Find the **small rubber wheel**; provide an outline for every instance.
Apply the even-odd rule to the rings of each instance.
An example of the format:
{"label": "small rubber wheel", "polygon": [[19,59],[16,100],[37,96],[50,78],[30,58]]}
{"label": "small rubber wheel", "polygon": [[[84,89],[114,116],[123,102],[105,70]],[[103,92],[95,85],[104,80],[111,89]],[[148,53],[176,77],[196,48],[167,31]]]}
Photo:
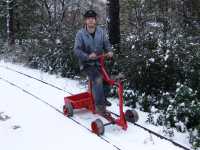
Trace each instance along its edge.
{"label": "small rubber wheel", "polygon": [[99,119],[97,119],[91,123],[91,128],[93,133],[97,134],[99,137],[99,135],[103,135],[104,133],[104,127],[103,122]]}
{"label": "small rubber wheel", "polygon": [[134,110],[127,110],[125,113],[125,117],[128,122],[134,123],[138,121],[139,120],[139,116],[137,112]]}
{"label": "small rubber wheel", "polygon": [[69,102],[67,102],[63,107],[63,111],[64,115],[68,117],[72,117],[73,115],[73,108],[71,103]]}

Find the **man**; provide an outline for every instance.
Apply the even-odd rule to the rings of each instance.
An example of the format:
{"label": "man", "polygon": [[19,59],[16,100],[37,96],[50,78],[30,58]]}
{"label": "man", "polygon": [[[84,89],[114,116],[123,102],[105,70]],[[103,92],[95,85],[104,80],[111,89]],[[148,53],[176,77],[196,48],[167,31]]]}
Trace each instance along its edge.
{"label": "man", "polygon": [[104,92],[102,77],[99,68],[98,56],[106,52],[108,57],[112,57],[113,55],[112,48],[107,35],[103,29],[101,27],[97,26],[97,14],[96,12],[92,10],[88,10],[84,15],[84,28],[80,29],[76,35],[74,48],[74,52],[77,57],[78,57],[80,64],[80,68],[89,78],[92,84],[92,92],[95,103],[96,112],[99,113],[104,113],[105,111],[105,106],[109,106],[112,104],[106,100]]}

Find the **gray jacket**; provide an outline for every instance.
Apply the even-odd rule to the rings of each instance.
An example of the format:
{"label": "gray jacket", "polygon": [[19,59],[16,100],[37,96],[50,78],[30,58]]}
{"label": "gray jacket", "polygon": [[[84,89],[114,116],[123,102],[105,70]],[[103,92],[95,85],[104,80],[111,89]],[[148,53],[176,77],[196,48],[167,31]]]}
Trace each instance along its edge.
{"label": "gray jacket", "polygon": [[93,51],[94,52],[98,55],[102,54],[103,52],[107,52],[112,50],[112,47],[108,39],[108,37],[104,29],[98,26],[97,25],[94,39],[91,35],[85,28],[80,29],[77,33],[76,35],[74,47],[74,52],[77,57],[78,57],[80,64],[80,68],[82,69],[87,65],[93,65],[97,63],[99,62],[93,60],[89,60],[89,53],[90,55]]}

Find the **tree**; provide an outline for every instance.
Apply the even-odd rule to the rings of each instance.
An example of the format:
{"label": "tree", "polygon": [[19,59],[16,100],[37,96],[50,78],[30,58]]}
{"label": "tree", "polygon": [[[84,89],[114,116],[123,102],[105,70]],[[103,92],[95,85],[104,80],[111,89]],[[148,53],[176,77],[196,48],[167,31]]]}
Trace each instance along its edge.
{"label": "tree", "polygon": [[16,4],[16,0],[0,0],[0,14],[1,12],[0,19],[0,26],[2,30],[1,32],[0,30],[0,38],[1,38],[5,41],[7,42],[6,46],[9,50],[13,48],[14,48],[15,44],[15,39],[14,22],[15,22],[14,19],[14,11]]}
{"label": "tree", "polygon": [[120,39],[120,26],[119,11],[120,11],[119,0],[108,0],[107,7],[108,5],[108,29],[109,33],[110,41],[112,45],[116,46],[117,49],[119,49]]}

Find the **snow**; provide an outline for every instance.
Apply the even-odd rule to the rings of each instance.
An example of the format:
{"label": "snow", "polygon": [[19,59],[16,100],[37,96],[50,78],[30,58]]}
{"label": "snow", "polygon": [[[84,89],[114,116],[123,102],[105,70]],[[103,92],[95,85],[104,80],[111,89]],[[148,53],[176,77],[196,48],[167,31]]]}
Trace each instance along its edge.
{"label": "snow", "polygon": [[155,58],[150,58],[149,61],[153,63],[155,62]]}
{"label": "snow", "polygon": [[[28,150],[45,149],[49,150],[62,149],[94,149],[98,150],[107,149],[117,149],[97,136],[59,113],[47,105],[17,88],[0,80],[0,129],[1,149],[5,150],[9,150],[13,149],[18,150]],[[63,98],[70,94],[66,92],[61,91],[37,81],[2,67],[3,65],[25,73],[55,85],[71,93],[78,93],[86,90],[86,86],[80,84],[78,80],[65,79],[55,75],[50,75],[37,70],[29,69],[22,66],[8,63],[1,61],[0,64],[0,77],[8,80],[25,89],[56,108],[62,110],[63,103]],[[124,150],[131,150],[136,147],[139,150],[160,150],[161,148],[167,150],[179,150],[181,149],[168,142],[157,137],[137,127],[132,124],[128,124],[128,130],[126,131],[122,130],[121,128],[114,125],[108,126],[105,129],[105,133],[102,137]],[[74,119],[80,122],[86,127],[90,128],[90,123],[99,117],[84,110],[81,111],[75,112]],[[147,114],[139,111],[138,110],[140,119],[138,123],[151,129],[161,134],[163,127],[157,127],[146,123]],[[179,133],[176,133],[174,140],[189,147],[187,135]],[[118,108],[117,99],[109,99],[112,103],[111,111],[117,112]],[[129,109],[126,106],[125,109]]]}
{"label": "snow", "polygon": [[[31,150],[42,149],[46,149],[50,150],[61,149],[70,147],[75,149],[79,149],[93,143],[97,146],[106,148],[113,149],[113,147],[102,141],[92,134],[88,134],[88,131],[84,130],[79,126],[75,124],[70,120],[61,115],[45,105],[37,102],[35,99],[30,96],[25,94],[21,91],[1,81],[0,82],[0,90],[5,92],[1,92],[1,103],[0,108],[3,113],[11,117],[8,120],[0,123],[1,128],[0,129],[1,149],[8,150],[14,149],[19,150],[27,149]],[[19,128],[14,130],[12,126],[19,126]],[[80,142],[77,144],[78,140]],[[10,93],[12,90],[12,94]]]}
{"label": "snow", "polygon": [[148,24],[153,27],[161,27],[164,26],[160,23],[156,22],[149,22],[146,24]]}
{"label": "snow", "polygon": [[104,3],[106,3],[108,1],[106,0],[98,0]]}
{"label": "snow", "polygon": [[170,51],[168,50],[167,49],[164,59],[166,62],[168,60]]}
{"label": "snow", "polygon": [[56,39],[56,44],[61,44],[61,40],[60,39]]}

